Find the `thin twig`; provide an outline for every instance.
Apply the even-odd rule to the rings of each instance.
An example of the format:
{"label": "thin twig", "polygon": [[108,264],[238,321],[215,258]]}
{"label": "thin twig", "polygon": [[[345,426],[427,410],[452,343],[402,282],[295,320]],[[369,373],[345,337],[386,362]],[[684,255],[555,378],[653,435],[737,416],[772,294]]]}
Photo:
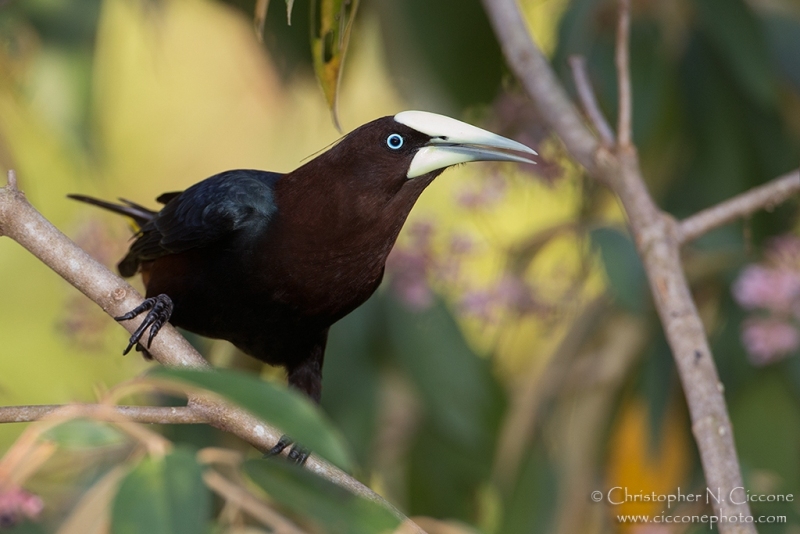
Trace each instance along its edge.
{"label": "thin twig", "polygon": [[566,91],[549,65],[548,60],[532,40],[516,0],[483,0],[490,21],[509,65],[522,83],[529,95],[539,95],[533,101],[541,115],[570,149],[575,159],[590,172],[596,170],[596,163],[594,155],[599,145],[593,134],[587,129],[581,115],[571,101]]}
{"label": "thin twig", "polygon": [[586,68],[586,62],[584,57],[578,55],[574,55],[569,57],[569,64],[571,68],[574,82],[584,111],[597,132],[603,145],[607,147],[612,147],[615,142],[614,133],[598,105]]}
{"label": "thin twig", "polygon": [[689,242],[701,236],[714,229],[750,215],[762,209],[770,210],[800,192],[800,171],[794,171],[745,192],[695,214],[681,221],[678,226],[678,239],[681,244]]}
{"label": "thin twig", "polygon": [[619,100],[618,119],[618,144],[622,147],[627,147],[631,145],[632,135],[632,95],[629,60],[630,5],[630,0],[619,0],[619,9],[615,56],[615,60],[617,71]]}
{"label": "thin twig", "polygon": [[[86,415],[99,420],[106,420],[109,408],[113,409],[113,413],[134,422],[148,424],[196,424],[208,422],[197,411],[188,407],[121,406],[111,406],[100,404],[84,404],[79,405]],[[37,421],[59,409],[69,405],[31,405],[27,406],[0,406],[0,423],[20,423]]]}

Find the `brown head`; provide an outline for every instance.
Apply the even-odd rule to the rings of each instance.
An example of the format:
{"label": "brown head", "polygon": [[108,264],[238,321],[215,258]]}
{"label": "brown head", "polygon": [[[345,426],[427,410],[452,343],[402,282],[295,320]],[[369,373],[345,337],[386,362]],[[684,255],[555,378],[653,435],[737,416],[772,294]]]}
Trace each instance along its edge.
{"label": "brown head", "polygon": [[364,222],[390,219],[401,225],[421,192],[432,180],[450,166],[473,161],[506,161],[533,163],[531,158],[536,152],[522,144],[446,116],[420,111],[406,111],[393,116],[383,117],[361,126],[348,134],[327,151],[286,176],[279,182],[277,195],[280,209],[282,188],[290,196],[299,197],[288,201],[308,208],[309,192],[317,196],[318,211],[306,215],[311,219],[332,209],[346,210],[335,217],[339,221],[356,223],[356,219]]}

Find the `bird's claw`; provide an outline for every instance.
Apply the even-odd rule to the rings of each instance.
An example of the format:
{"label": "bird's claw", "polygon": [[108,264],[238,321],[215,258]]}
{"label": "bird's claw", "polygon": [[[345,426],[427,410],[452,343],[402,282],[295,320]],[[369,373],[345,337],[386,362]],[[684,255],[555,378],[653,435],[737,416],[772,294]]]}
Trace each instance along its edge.
{"label": "bird's claw", "polygon": [[146,346],[148,350],[155,336],[165,323],[169,321],[174,307],[171,299],[165,294],[161,294],[157,296],[145,299],[141,304],[129,312],[121,316],[115,317],[117,321],[124,321],[132,319],[144,312],[150,310],[143,321],[129,339],[129,343],[123,353],[124,355],[128,354],[133,347],[137,345],[137,351],[139,350],[141,338],[148,327],[150,328]]}
{"label": "bird's claw", "polygon": [[264,455],[264,457],[272,457],[280,455],[290,444],[292,446],[288,454],[288,459],[290,462],[300,466],[304,465],[311,453],[308,449],[299,444],[295,443],[293,439],[286,435],[282,435],[277,444]]}

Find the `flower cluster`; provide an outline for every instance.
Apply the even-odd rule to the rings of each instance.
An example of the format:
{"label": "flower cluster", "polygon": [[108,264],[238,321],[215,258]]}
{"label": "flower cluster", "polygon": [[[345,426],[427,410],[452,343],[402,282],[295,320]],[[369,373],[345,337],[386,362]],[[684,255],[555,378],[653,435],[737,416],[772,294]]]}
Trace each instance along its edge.
{"label": "flower cluster", "polygon": [[497,323],[506,311],[521,316],[534,314],[541,315],[551,312],[553,307],[542,301],[533,287],[517,275],[508,272],[486,287],[476,288],[462,276],[462,264],[477,248],[468,235],[454,234],[447,239],[445,248],[437,253],[434,247],[435,225],[431,221],[412,223],[408,230],[409,239],[407,243],[395,245],[387,261],[387,271],[390,275],[390,287],[402,302],[412,309],[421,310],[431,305],[434,299],[434,292],[430,284],[456,290],[458,294],[457,307],[463,315],[491,324]]}
{"label": "flower cluster", "polygon": [[387,260],[386,267],[391,276],[390,286],[400,300],[412,309],[421,310],[430,306],[434,300],[434,293],[430,286],[430,280],[438,280],[446,283],[455,281],[459,277],[461,259],[473,249],[472,241],[466,236],[456,235],[451,238],[448,257],[442,260],[434,251],[433,239],[436,229],[433,221],[419,221],[410,225],[408,229],[409,243],[402,245],[395,245]]}
{"label": "flower cluster", "polygon": [[40,497],[17,487],[13,487],[4,490],[0,490],[0,530],[10,528],[19,523],[23,518],[36,519],[43,509],[43,502]]}
{"label": "flower cluster", "polygon": [[793,236],[783,236],[770,242],[766,249],[763,263],[748,266],[742,272],[733,285],[733,296],[744,309],[755,313],[742,324],[742,340],[752,363],[761,366],[778,361],[795,352],[800,348],[800,331],[797,326],[800,321],[800,238]]}

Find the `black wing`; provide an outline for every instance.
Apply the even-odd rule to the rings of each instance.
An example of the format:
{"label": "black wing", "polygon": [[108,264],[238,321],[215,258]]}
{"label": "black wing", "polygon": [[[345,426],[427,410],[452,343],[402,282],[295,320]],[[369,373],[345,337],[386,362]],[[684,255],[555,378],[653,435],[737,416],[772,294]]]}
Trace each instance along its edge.
{"label": "black wing", "polygon": [[118,265],[120,273],[124,276],[133,276],[143,261],[150,261],[166,255],[179,253],[194,248],[205,247],[234,232],[254,225],[265,227],[276,211],[273,192],[275,183],[281,174],[252,170],[234,170],[220,173],[194,185],[181,193],[162,195],[159,200],[166,199],[166,205],[153,219],[143,226],[127,255]]}

